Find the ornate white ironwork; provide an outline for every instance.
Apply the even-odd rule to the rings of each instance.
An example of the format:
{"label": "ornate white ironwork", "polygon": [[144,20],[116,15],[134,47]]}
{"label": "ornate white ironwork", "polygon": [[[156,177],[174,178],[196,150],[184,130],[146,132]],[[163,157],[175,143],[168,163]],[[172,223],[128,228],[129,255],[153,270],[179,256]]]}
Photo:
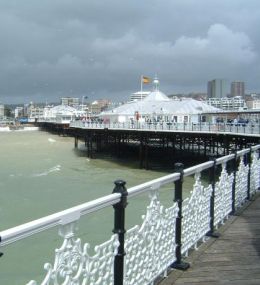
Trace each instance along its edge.
{"label": "ornate white ironwork", "polygon": [[141,285],[152,284],[153,280],[166,270],[176,259],[175,254],[175,226],[178,209],[177,203],[175,203],[170,208],[164,209],[159,200],[157,190],[152,190],[150,196],[150,204],[147,208],[147,212],[145,216],[143,216],[143,223],[141,227],[137,225],[131,229],[127,231],[125,245],[126,252],[124,285]]}
{"label": "ornate white ironwork", "polygon": [[[95,247],[95,253],[92,257],[88,253],[89,244],[86,243],[82,248],[81,244],[81,240],[74,237],[75,223],[70,223],[60,228],[60,234],[64,239],[62,246],[55,251],[55,257],[54,266],[47,262],[44,267],[47,273],[44,279],[40,284],[43,285],[79,285],[83,284],[96,285],[100,284],[109,285],[113,285],[113,269],[114,257],[117,253],[117,249],[119,244],[117,235],[112,235],[111,239],[102,244]],[[37,285],[37,281],[31,281],[26,285]]]}
{"label": "ornate white ironwork", "polygon": [[236,176],[236,184],[235,203],[235,207],[237,208],[241,206],[245,201],[247,197],[248,180],[248,176],[249,166],[245,164],[243,155],[241,158],[240,156],[240,161],[238,169]]}
{"label": "ornate white ironwork", "polygon": [[216,226],[220,223],[223,223],[224,220],[232,210],[232,188],[234,179],[234,175],[232,174],[228,174],[227,170],[226,169],[226,163],[221,164],[222,169],[221,174],[219,178],[219,180],[215,185],[215,189],[214,210],[214,226]]}
{"label": "ornate white ironwork", "polygon": [[251,165],[250,182],[250,194],[253,194],[259,189],[260,185],[260,161],[258,152],[254,151],[256,152],[253,152],[251,158],[252,162]]}
{"label": "ornate white ironwork", "polygon": [[205,236],[205,235],[210,229],[210,198],[212,194],[212,186],[204,187],[201,182],[200,173],[195,173],[195,183],[190,197],[184,200],[183,204],[183,208],[182,231],[182,254],[187,253],[192,246],[196,247],[196,243]]}

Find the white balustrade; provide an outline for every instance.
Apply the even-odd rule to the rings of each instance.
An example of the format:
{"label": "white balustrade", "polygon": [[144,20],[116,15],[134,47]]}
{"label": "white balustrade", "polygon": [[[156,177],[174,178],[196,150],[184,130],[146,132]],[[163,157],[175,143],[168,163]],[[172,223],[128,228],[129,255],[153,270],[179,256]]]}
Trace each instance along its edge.
{"label": "white balustrade", "polygon": [[187,254],[189,249],[195,246],[196,249],[196,243],[203,238],[210,229],[210,199],[212,192],[212,185],[205,187],[202,185],[201,180],[200,173],[195,173],[195,183],[191,192],[190,197],[185,199],[183,203],[183,208],[182,215],[183,213],[182,226],[182,254]]}
{"label": "white balustrade", "polygon": [[240,156],[240,161],[236,177],[236,184],[235,203],[235,207],[237,208],[242,206],[245,201],[247,197],[248,179],[248,174],[249,168],[248,163],[246,166],[245,164],[243,155],[241,158]]}
{"label": "white balustrade", "polygon": [[223,223],[225,218],[227,218],[230,213],[232,210],[232,189],[234,178],[233,172],[232,174],[228,174],[227,170],[226,169],[226,162],[225,162],[221,164],[222,171],[221,169],[221,174],[218,181],[217,181],[215,185],[214,212],[214,226],[216,226],[217,227],[219,223]]}
{"label": "white balustrade", "polygon": [[[53,265],[47,262],[44,267],[47,273],[44,279],[40,284],[43,285],[49,285],[66,284],[70,285],[93,284],[102,284],[113,285],[114,277],[113,267],[114,261],[114,257],[116,254],[119,243],[117,235],[112,235],[111,239],[104,243],[95,247],[95,254],[91,256],[88,252],[90,245],[86,242],[82,247],[81,243],[81,239],[75,237],[75,223],[71,223],[61,227],[59,233],[64,239],[62,246],[58,249],[55,250],[55,259]],[[37,285],[37,281],[31,281],[26,285]]]}
{"label": "white balustrade", "polygon": [[162,206],[158,198],[159,193],[155,190],[152,190],[150,196],[151,201],[147,209],[146,215],[142,217],[144,223],[140,226],[136,226],[127,231],[126,236],[125,249],[126,249],[125,272],[125,285],[148,285],[169,267],[175,260],[175,224],[178,211],[177,203],[173,203],[171,207],[166,209]]}
{"label": "white balustrade", "polygon": [[250,179],[251,177],[250,184],[250,194],[253,195],[259,188],[260,190],[260,163],[259,154],[255,151],[253,151],[251,157],[251,162],[252,160],[251,167],[251,174]]}
{"label": "white balustrade", "polygon": [[103,129],[107,128],[109,129],[132,130],[147,131],[151,130],[164,131],[181,131],[192,132],[215,133],[236,133],[241,135],[246,134],[253,134],[260,135],[260,125],[250,125],[250,124],[246,126],[240,125],[235,126],[227,124],[213,123],[177,123],[157,122],[153,123],[141,122],[128,122],[122,123],[118,122],[108,123],[98,123],[100,122],[83,121],[77,120],[70,123],[70,127],[74,128],[93,129]]}

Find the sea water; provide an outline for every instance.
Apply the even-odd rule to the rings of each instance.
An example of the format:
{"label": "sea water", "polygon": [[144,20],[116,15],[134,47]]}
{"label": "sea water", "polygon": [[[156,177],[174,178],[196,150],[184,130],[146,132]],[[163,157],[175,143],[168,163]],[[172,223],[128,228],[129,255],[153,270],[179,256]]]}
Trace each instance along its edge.
{"label": "sea water", "polygon": [[[115,179],[124,179],[129,187],[166,175],[170,171],[150,171],[138,169],[138,163],[134,164],[127,161],[121,161],[106,157],[105,159],[88,159],[82,142],[79,146],[79,150],[74,149],[74,139],[70,137],[62,137],[45,132],[37,131],[20,132],[15,131],[7,133],[0,132],[0,159],[1,163],[0,180],[0,231],[16,226],[21,224],[112,193]],[[43,267],[46,262],[54,263],[55,249],[61,247],[62,241],[58,234],[58,227],[38,234],[0,249],[4,254],[0,259],[0,284],[10,285],[25,284],[32,279],[41,282],[46,274]],[[82,239],[82,243],[90,243],[90,254],[95,245],[103,242],[111,236],[113,227],[113,207],[83,217],[80,221],[77,236]],[[145,214],[146,207],[149,202],[146,194],[129,201],[127,209],[127,228],[141,222],[141,215]],[[174,185],[168,185],[161,195],[166,204],[171,204],[174,194]]]}

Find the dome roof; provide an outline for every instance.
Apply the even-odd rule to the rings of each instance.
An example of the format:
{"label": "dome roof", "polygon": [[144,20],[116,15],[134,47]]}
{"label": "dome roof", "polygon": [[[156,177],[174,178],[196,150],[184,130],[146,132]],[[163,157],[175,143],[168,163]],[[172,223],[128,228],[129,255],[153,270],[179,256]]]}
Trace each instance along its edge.
{"label": "dome roof", "polygon": [[[145,115],[150,115],[155,113],[160,114],[169,114],[173,115],[183,114],[187,115],[198,114],[205,112],[212,112],[219,111],[219,109],[209,105],[203,102],[192,99],[174,100],[167,98],[162,97],[162,100],[159,100],[159,96],[155,96],[154,101],[152,95],[150,98],[146,98],[142,101],[136,101],[127,103],[109,111],[102,112],[101,115],[126,115],[130,116],[135,114],[137,111]],[[160,94],[166,95],[160,92]]]}
{"label": "dome roof", "polygon": [[145,97],[143,101],[168,101],[172,100],[168,98],[165,94],[158,90],[155,90],[148,94],[146,98]]}
{"label": "dome roof", "polygon": [[205,112],[215,112],[220,110],[203,102],[192,99],[188,99],[176,100],[171,99],[159,90],[159,81],[156,77],[153,82],[154,84],[154,90],[147,95],[143,100],[136,101],[127,103],[116,108],[112,110],[103,112],[99,115],[104,116],[113,116],[115,115],[132,116],[137,112],[138,112],[144,116],[155,114],[174,115],[186,115],[199,114]]}

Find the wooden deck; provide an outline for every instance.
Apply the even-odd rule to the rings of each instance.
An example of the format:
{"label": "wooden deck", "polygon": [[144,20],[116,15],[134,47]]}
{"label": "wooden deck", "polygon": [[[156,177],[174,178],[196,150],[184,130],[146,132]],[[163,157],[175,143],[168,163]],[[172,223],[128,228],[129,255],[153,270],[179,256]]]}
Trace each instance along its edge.
{"label": "wooden deck", "polygon": [[173,270],[166,279],[161,282],[160,285],[173,285],[171,284],[181,285],[260,285],[260,195],[258,194],[253,201],[244,206],[236,216],[231,216],[229,220],[219,230],[220,238],[212,238],[201,246],[198,250],[193,252],[185,261],[189,262],[191,266],[188,270],[183,272],[177,270]]}

